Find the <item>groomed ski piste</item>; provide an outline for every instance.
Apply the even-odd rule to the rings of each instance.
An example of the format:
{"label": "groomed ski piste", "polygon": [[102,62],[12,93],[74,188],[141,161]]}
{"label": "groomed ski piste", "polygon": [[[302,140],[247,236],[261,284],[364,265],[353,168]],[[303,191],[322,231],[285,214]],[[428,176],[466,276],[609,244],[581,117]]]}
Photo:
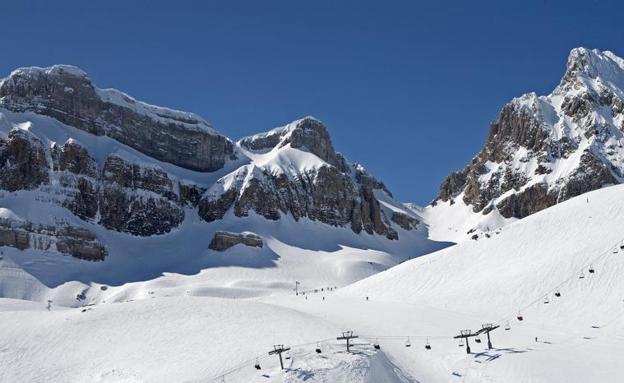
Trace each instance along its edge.
{"label": "groomed ski piste", "polygon": [[[73,307],[53,303],[49,311],[44,302],[0,298],[0,381],[9,382],[618,382],[623,380],[617,364],[624,354],[624,250],[620,248],[624,239],[624,186],[614,186],[585,194],[510,224],[488,239],[466,240],[448,248],[403,263],[355,283],[327,291],[327,286],[301,286],[301,290],[319,289],[296,296],[289,286],[266,293],[267,280],[260,284],[263,293],[230,297],[193,294],[193,277],[169,278],[151,284],[149,293],[138,282],[116,287],[118,298],[126,290],[128,298]],[[492,349],[488,350],[485,335],[469,338],[471,354],[453,338],[463,330],[477,331],[487,322],[501,326],[491,333]],[[278,356],[268,354],[278,344],[292,349],[284,354],[284,371],[280,370]],[[343,340],[337,340],[346,330],[359,336],[348,354]],[[17,250],[3,249],[4,273],[9,273],[6,263],[23,256]],[[23,269],[16,265],[15,272],[21,275]]]}

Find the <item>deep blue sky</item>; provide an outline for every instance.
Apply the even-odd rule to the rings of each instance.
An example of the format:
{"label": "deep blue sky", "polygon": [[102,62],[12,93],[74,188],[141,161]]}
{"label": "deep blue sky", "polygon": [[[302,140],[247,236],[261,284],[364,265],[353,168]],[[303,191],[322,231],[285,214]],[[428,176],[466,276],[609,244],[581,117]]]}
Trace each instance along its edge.
{"label": "deep blue sky", "polygon": [[505,102],[528,91],[547,93],[559,82],[570,49],[577,46],[609,49],[624,56],[624,5],[617,1],[321,1],[182,1],[19,1],[3,1],[1,14],[0,78],[19,66],[65,63],[81,66],[100,87],[115,87],[143,101],[198,113],[229,137],[236,138],[283,124],[305,115],[315,115],[328,125],[336,148],[384,181],[400,200],[426,203],[436,195],[440,181],[452,170],[462,168],[483,145],[489,125]]}

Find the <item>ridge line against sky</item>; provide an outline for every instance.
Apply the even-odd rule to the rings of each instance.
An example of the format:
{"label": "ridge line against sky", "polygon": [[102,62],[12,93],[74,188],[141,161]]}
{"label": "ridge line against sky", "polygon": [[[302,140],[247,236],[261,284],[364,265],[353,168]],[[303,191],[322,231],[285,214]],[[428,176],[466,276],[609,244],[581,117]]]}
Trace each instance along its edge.
{"label": "ridge line against sky", "polygon": [[320,1],[312,3],[294,1],[167,2],[163,1],[55,2],[27,0],[3,2],[0,20],[7,31],[2,46],[1,78],[19,66],[47,66],[60,63],[80,66],[100,88],[113,87],[149,103],[197,113],[213,124],[216,129],[233,139],[270,129],[310,114],[327,123],[335,148],[385,182],[399,200],[426,204],[435,197],[440,183],[447,174],[462,167],[482,148],[490,125],[506,102],[529,91],[547,95],[557,85],[564,72],[568,51],[577,46],[612,50],[615,54],[624,55],[624,30],[619,15],[624,14],[624,5],[615,1],[526,1],[522,3],[483,1],[480,8],[463,1],[448,1],[438,5],[427,2]]}

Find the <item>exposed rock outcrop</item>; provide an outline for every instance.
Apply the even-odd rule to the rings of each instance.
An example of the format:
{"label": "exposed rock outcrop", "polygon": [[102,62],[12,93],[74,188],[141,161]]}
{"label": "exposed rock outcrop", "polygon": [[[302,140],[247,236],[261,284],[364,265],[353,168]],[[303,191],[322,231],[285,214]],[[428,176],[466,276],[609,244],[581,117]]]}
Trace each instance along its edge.
{"label": "exposed rock outcrop", "polygon": [[7,141],[0,138],[0,188],[5,190],[12,191],[33,189],[41,185],[49,182],[48,173],[48,164],[45,151],[43,145],[39,139],[27,130],[15,128],[9,132]]}
{"label": "exposed rock outcrop", "polygon": [[576,48],[570,53],[566,72],[557,88],[549,96],[541,96],[531,93],[515,99],[504,106],[496,121],[492,124],[485,146],[462,171],[452,173],[442,183],[437,201],[453,201],[459,197],[476,212],[487,214],[496,209],[505,217],[522,218],[567,199],[605,186],[622,182],[624,171],[624,139],[623,135],[624,103],[618,95],[623,94],[624,89],[617,88],[624,78],[624,61],[612,53]]}
{"label": "exposed rock outcrop", "polygon": [[184,215],[184,211],[178,203],[178,198],[173,189],[173,182],[164,171],[159,169],[142,167],[136,164],[132,164],[117,156],[109,156],[105,163],[102,172],[102,189],[99,195],[100,223],[108,228],[120,231],[125,231],[137,235],[144,235],[162,234],[168,232],[182,222]]}
{"label": "exposed rock outcrop", "polygon": [[[296,220],[307,219],[393,239],[399,238],[395,227],[413,231],[418,221],[409,214],[394,213],[376,199],[380,192],[393,197],[383,183],[370,176],[360,165],[348,163],[342,155],[335,151],[326,127],[318,119],[307,117],[271,131],[244,138],[236,144],[216,132],[198,116],[142,103],[120,92],[95,88],[84,72],[74,67],[62,66],[18,69],[0,83],[0,128],[7,138],[0,140],[0,189],[11,192],[37,189],[37,200],[61,205],[83,220],[113,230],[140,236],[164,234],[179,226],[185,217],[185,212],[196,209],[200,217],[209,222],[222,219],[229,210],[238,218],[256,214],[275,221],[288,214]],[[69,238],[54,242],[63,253],[82,254],[84,258],[99,258],[98,251],[83,247],[84,237],[79,240]],[[229,162],[224,176],[214,183],[215,175],[201,175],[194,171],[212,171],[222,168],[237,153],[241,162]],[[20,247],[24,243],[6,233],[8,242]],[[85,135],[52,120],[48,116],[94,136]],[[155,160],[165,161],[178,166],[164,165]],[[62,136],[65,142],[54,142]]]}
{"label": "exposed rock outcrop", "polygon": [[289,214],[297,220],[305,218],[336,226],[347,226],[357,233],[364,232],[383,235],[391,239],[399,238],[397,232],[392,228],[389,218],[385,216],[373,191],[379,189],[389,194],[384,185],[372,177],[359,165],[349,166],[342,156],[335,151],[325,127],[319,120],[306,118],[269,132],[244,138],[239,143],[244,149],[262,152],[272,152],[278,159],[283,151],[294,148],[312,153],[321,160],[314,166],[298,169],[290,165],[286,168],[279,160],[263,166],[247,165],[224,177],[209,189],[199,203],[199,215],[208,222],[221,219],[231,207],[238,217],[248,216],[251,211],[272,220],[280,219],[283,214]]}
{"label": "exposed rock outcrop", "polygon": [[238,244],[242,244],[249,247],[254,247],[263,248],[263,241],[261,237],[254,233],[248,232],[237,233],[222,231],[216,231],[209,246],[210,249],[218,251],[224,251]]}
{"label": "exposed rock outcrop", "polygon": [[106,135],[156,159],[172,163],[185,168],[202,171],[212,171],[222,168],[227,158],[234,156],[234,148],[232,142],[212,129],[205,121],[195,115],[157,107],[140,102],[120,92],[112,90],[101,90],[95,87],[85,73],[79,69],[71,66],[58,65],[48,68],[24,68],[16,70],[0,84],[0,106],[16,112],[28,111],[49,116],[69,125],[96,135]]}
{"label": "exposed rock outcrop", "polygon": [[93,233],[86,229],[79,227],[63,225],[55,226],[34,224],[29,222],[18,221],[6,219],[0,219],[0,246],[16,247],[21,250],[32,249],[57,252],[85,260],[96,261],[104,260],[107,254],[106,248],[101,244]]}

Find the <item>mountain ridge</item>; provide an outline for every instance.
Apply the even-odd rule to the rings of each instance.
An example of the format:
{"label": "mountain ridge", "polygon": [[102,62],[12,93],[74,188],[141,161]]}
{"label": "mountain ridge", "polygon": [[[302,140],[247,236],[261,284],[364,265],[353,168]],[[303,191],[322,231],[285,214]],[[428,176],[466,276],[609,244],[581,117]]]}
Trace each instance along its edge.
{"label": "mountain ridge", "polygon": [[[515,98],[505,105],[491,126],[485,145],[463,170],[451,173],[441,184],[439,194],[429,207],[430,214],[434,214],[437,204],[469,206],[473,213],[483,215],[498,214],[504,219],[520,219],[575,196],[609,185],[623,182],[624,166],[624,61],[609,51],[590,50],[585,48],[575,48],[570,52],[565,71],[560,82],[550,94],[541,97],[531,92]],[[473,227],[463,226],[460,231],[465,233],[476,230],[488,231],[488,227],[479,222]],[[440,210],[461,210],[447,206]]]}

